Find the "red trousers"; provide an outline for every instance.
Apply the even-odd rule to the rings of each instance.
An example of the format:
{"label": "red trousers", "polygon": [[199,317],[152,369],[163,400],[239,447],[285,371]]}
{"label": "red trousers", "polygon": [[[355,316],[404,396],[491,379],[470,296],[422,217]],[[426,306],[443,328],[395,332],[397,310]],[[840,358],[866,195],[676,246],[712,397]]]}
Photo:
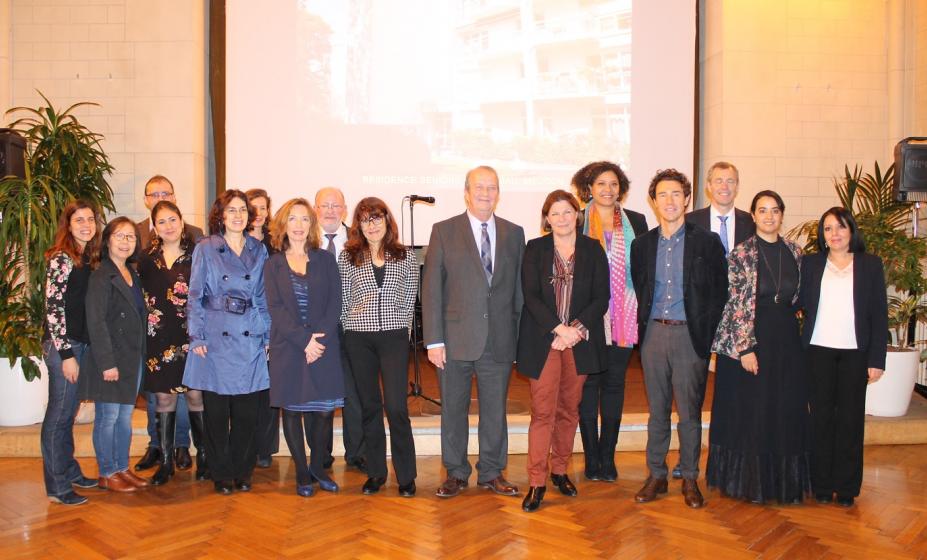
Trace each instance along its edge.
{"label": "red trousers", "polygon": [[578,423],[578,408],[586,375],[578,375],[571,348],[561,351],[551,349],[539,379],[530,379],[531,411],[527,467],[530,486],[545,486],[548,473],[548,456],[550,461],[550,472],[564,475],[571,456]]}

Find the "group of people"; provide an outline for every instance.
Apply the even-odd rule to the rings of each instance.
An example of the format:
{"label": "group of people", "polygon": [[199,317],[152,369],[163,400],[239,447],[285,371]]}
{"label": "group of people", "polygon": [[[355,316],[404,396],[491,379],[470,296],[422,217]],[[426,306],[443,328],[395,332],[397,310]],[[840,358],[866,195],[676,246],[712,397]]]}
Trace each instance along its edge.
{"label": "group of people", "polygon": [[[707,173],[708,208],[686,214],[692,184],[676,169],[658,171],[647,190],[659,226],[649,230],[644,216],[623,206],[630,182],[618,164],[602,161],[586,165],[573,176],[573,192],[555,190],[545,198],[539,220],[545,234],[526,243],[523,228],[496,215],[500,177],[490,166],[474,167],[465,177],[466,212],[434,225],[421,279],[415,252],[402,244],[394,215],[379,197],[358,201],[348,226],[344,195],[335,188],[321,189],[314,200],[290,199],[274,214],[267,192],[228,190],[217,197],[208,216],[209,236],[184,221],[169,180],[155,175],[144,187],[151,218],[138,224],[117,216],[98,235],[99,213],[80,200],[65,208],[48,259],[45,359],[50,371],[50,399],[42,434],[46,490],[51,500],[72,505],[87,501],[73,487],[128,492],[169,482],[175,471],[193,468],[189,434],[196,448],[196,479],[211,479],[220,494],[251,490],[253,468],[270,466],[281,426],[296,467],[296,494],[340,490],[331,476],[334,410],[342,408],[346,465],[367,473],[362,493],[376,495],[387,482],[385,414],[399,496],[415,496],[416,460],[406,392],[411,329],[417,296],[421,298],[424,345],[441,384],[441,458],[448,475],[435,494],[447,499],[464,492],[473,469],[467,457],[471,387],[475,375],[479,402],[477,484],[501,495],[516,496],[520,490],[504,477],[508,453],[506,405],[512,365],[530,380],[531,416],[524,511],[537,511],[545,498],[547,477],[564,496],[578,495],[567,471],[578,424],[584,451],[586,480],[613,482],[626,374],[633,347],[639,347],[649,405],[647,479],[635,499],[647,503],[668,490],[672,402],[676,402],[680,451],[673,478],[681,478],[684,501],[693,508],[705,504],[698,485],[702,411],[710,356],[718,356],[706,479],[726,496],[758,502],[797,503],[812,492],[818,501],[852,505],[862,479],[863,412],[866,382],[877,380],[884,369],[887,313],[881,260],[865,253],[863,238],[849,212],[835,206],[821,217],[817,253],[803,258],[797,246],[779,236],[785,204],[773,190],[756,194],[748,214],[733,207],[740,180],[734,165],[719,161]],[[86,478],[73,456],[73,414],[81,398],[97,403],[93,439],[100,477]],[[150,445],[134,470],[158,469],[149,480],[129,470],[132,410],[140,390],[148,393]]]}

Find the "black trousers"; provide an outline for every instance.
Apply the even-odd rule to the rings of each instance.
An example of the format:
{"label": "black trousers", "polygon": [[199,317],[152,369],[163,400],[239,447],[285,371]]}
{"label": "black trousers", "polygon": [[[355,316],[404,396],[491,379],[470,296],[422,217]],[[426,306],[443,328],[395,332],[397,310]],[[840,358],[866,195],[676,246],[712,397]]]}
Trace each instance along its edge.
{"label": "black trousers", "polygon": [[[582,399],[579,406],[579,422],[587,465],[594,461],[598,466],[607,463],[614,464],[614,455],[619,433],[623,410],[626,373],[633,349],[610,345],[608,349],[608,368],[600,374],[588,375],[583,387]],[[601,414],[601,430],[598,420]]]}
{"label": "black trousers", "polygon": [[255,432],[261,398],[260,392],[238,395],[225,395],[203,390],[207,455],[213,480],[218,481],[238,479],[243,480],[250,479],[256,461],[255,440]]}
{"label": "black trousers", "polygon": [[[393,467],[399,484],[406,485],[416,478],[415,450],[407,403],[407,391],[409,348],[407,328],[375,332],[345,331],[345,344],[361,406],[368,475],[372,477],[387,477],[385,428],[383,422],[384,403],[386,416],[390,427],[390,441]],[[382,374],[382,394],[380,384]]]}
{"label": "black trousers", "polygon": [[808,369],[810,380],[810,406],[813,428],[812,483],[815,494],[826,494],[834,492],[842,497],[855,497],[859,495],[863,472],[863,451],[866,391],[868,380],[868,370],[866,354],[858,350],[833,349],[810,345],[807,351]]}
{"label": "black trousers", "polygon": [[257,423],[255,435],[256,441],[256,454],[260,457],[270,457],[279,451],[280,429],[281,425],[280,416],[280,409],[275,407],[270,407],[269,389],[259,392],[259,398]]}
{"label": "black trousers", "polygon": [[[345,453],[344,457],[347,463],[366,458],[366,447],[364,439],[363,420],[363,414],[355,380],[348,356],[342,332],[341,346],[345,391],[345,399],[342,411],[342,434]],[[327,452],[331,455],[332,444],[329,440]]]}

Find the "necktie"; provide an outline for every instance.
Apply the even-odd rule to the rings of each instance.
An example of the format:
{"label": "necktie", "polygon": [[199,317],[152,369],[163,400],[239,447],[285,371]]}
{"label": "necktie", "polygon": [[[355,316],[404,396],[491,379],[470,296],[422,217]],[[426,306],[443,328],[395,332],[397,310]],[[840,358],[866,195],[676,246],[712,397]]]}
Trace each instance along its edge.
{"label": "necktie", "polygon": [[325,237],[328,239],[328,243],[326,247],[327,251],[336,256],[336,247],[334,243],[334,238],[338,235],[331,233],[325,233]]}
{"label": "necktie", "polygon": [[729,246],[727,225],[726,223],[729,217],[730,216],[719,216],[720,223],[720,231],[719,235],[726,254],[728,254],[730,250]]}
{"label": "necktie", "polygon": [[493,269],[491,248],[488,231],[488,223],[481,223],[481,235],[480,254],[481,260],[487,280],[487,282],[491,284]]}

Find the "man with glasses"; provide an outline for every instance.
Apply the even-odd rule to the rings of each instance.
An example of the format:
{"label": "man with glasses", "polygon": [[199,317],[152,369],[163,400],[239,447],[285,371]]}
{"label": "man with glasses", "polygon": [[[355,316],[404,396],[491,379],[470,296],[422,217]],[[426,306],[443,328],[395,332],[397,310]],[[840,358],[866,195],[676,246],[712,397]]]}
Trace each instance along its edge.
{"label": "man with glasses", "polygon": [[[178,395],[175,437],[174,459],[178,470],[189,470],[192,466],[192,459],[189,452],[190,440],[190,426],[186,401],[183,394]],[[135,466],[135,470],[146,470],[159,464],[161,457],[160,442],[155,420],[157,398],[154,393],[145,392],[147,403],[147,429],[150,439],[149,445],[144,455]],[[159,201],[166,200],[176,204],[174,188],[171,182],[162,175],[155,175],[146,182],[144,189],[144,203],[149,213]],[[153,236],[153,228],[150,216],[135,225],[140,250],[148,250]],[[194,243],[204,236],[201,228],[184,221],[184,233]]]}
{"label": "man with glasses", "polygon": [[[316,192],[314,208],[317,215],[320,231],[321,249],[330,251],[337,261],[347,240],[347,227],[344,221],[348,215],[343,193],[335,187],[325,187]],[[345,453],[344,457],[347,465],[366,473],[366,449],[363,438],[362,413],[354,379],[346,356],[342,355],[345,385],[345,402],[342,411],[342,431]],[[333,425],[328,428],[329,438],[327,449],[328,456],[324,459],[324,467],[329,468],[333,461],[331,455],[333,443]],[[345,346],[342,340],[341,349],[344,354]]]}

